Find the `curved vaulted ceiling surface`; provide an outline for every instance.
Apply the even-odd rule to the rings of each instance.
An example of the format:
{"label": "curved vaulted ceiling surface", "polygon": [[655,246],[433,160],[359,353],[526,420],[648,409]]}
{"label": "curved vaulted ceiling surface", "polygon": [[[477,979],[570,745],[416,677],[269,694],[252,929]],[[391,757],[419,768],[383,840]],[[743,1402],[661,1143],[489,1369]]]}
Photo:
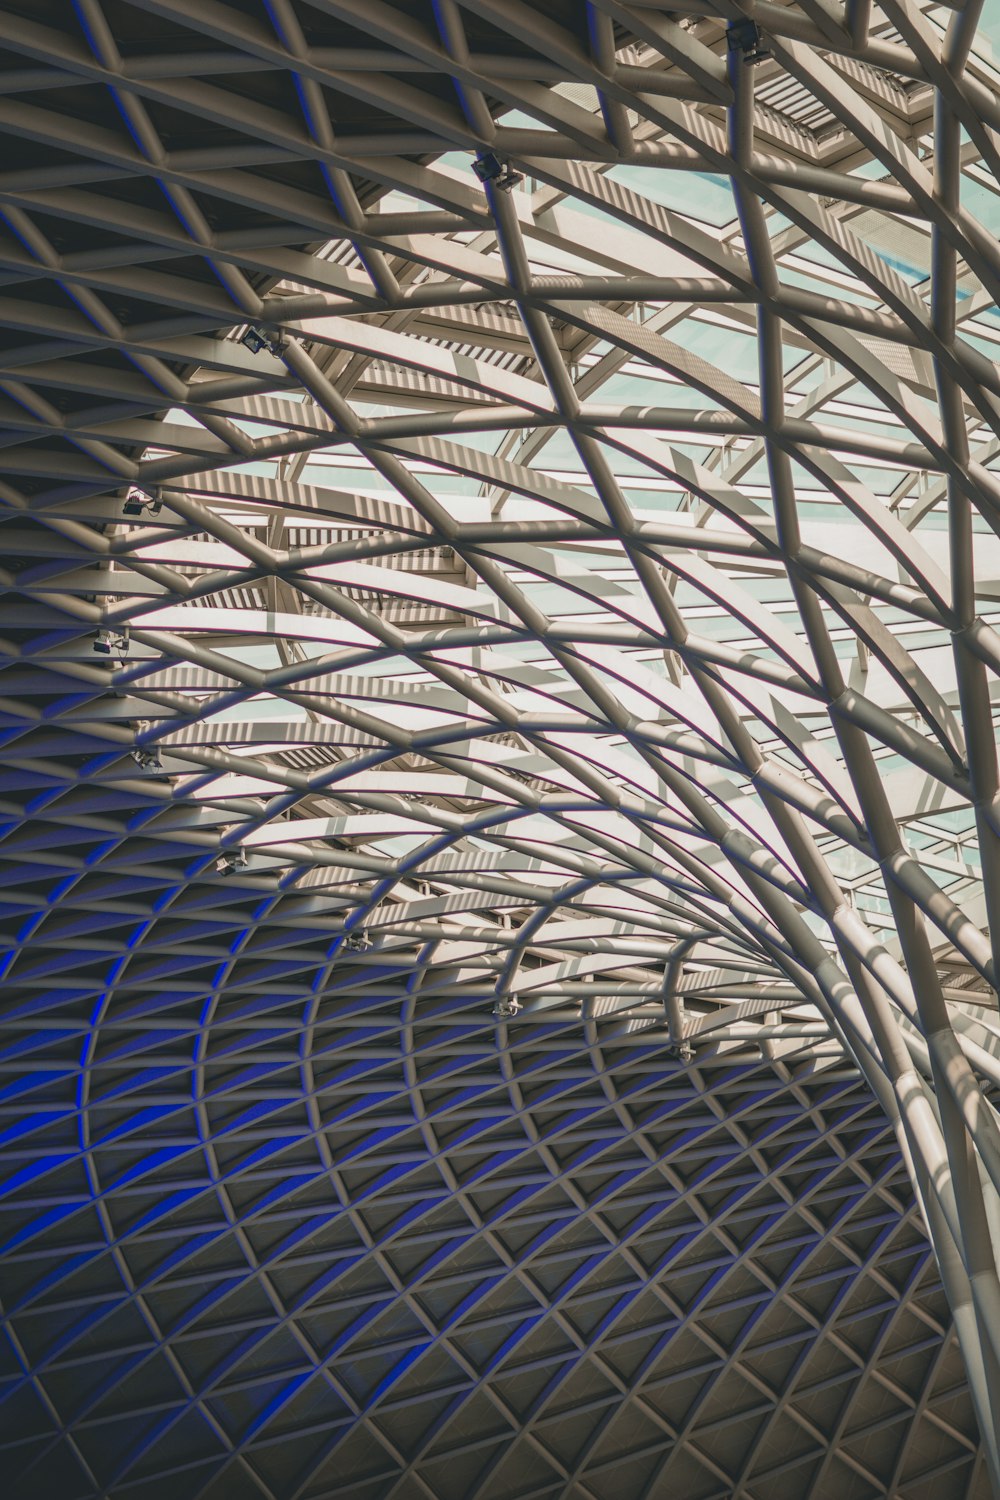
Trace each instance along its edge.
{"label": "curved vaulted ceiling surface", "polygon": [[[0,919],[3,929],[0,1455],[10,1496],[400,1500],[755,1500],[986,1497],[997,1465],[1000,1030],[989,916],[1000,878],[996,733],[1000,567],[1000,88],[987,5],[758,3],[762,58],[743,58],[740,3],[487,0],[1,0],[0,419],[4,591],[0,599]],[[480,184],[472,162],[489,150],[521,180]]]}

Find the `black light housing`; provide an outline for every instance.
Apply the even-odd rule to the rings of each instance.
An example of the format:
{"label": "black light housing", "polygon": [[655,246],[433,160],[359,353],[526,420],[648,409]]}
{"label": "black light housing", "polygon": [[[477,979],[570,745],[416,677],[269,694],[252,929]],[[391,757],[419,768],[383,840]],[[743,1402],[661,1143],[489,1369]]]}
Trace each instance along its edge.
{"label": "black light housing", "polygon": [[248,856],[246,850],[241,846],[232,849],[221,851],[215,860],[215,872],[222,876],[229,876],[248,865]]}
{"label": "black light housing", "polygon": [[130,756],[142,770],[152,772],[162,771],[162,765],[158,752],[154,750],[148,750],[140,746],[134,746],[130,752]]}
{"label": "black light housing", "polygon": [[771,52],[764,44],[764,38],[760,28],[752,19],[744,18],[729,24],[727,31],[727,45],[729,50],[742,52],[744,64],[753,65],[772,56]]}
{"label": "black light housing", "polygon": [[111,655],[115,650],[123,659],[128,653],[130,644],[128,630],[120,632],[101,627],[97,632],[93,645],[94,652],[104,655]]}
{"label": "black light housing", "polygon": [[252,354],[256,355],[265,350],[274,355],[279,355],[285,348],[285,342],[276,334],[265,330],[255,325],[250,325],[241,336],[239,340]]}
{"label": "black light housing", "polygon": [[523,175],[513,170],[508,163],[503,162],[494,152],[483,151],[479,154],[472,164],[473,170],[482,183],[492,182],[497,188],[508,192],[523,179]]}
{"label": "black light housing", "polygon": [[269,341],[260,329],[250,325],[241,336],[240,341],[252,354],[256,355],[269,348]]}
{"label": "black light housing", "polygon": [[129,516],[139,516],[148,507],[153,514],[158,513],[161,508],[161,502],[158,491],[147,491],[137,486],[132,486],[128,492],[123,507],[123,514]]}

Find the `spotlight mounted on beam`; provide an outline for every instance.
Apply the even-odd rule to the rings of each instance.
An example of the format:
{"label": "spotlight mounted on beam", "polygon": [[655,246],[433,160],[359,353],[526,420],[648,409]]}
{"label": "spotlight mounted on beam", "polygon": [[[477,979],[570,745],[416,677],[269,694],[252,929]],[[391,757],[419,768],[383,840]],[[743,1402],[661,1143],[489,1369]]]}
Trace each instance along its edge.
{"label": "spotlight mounted on beam", "polygon": [[153,773],[162,772],[163,768],[159,754],[155,749],[149,749],[139,746],[135,746],[129,752],[131,757],[142,771]]}
{"label": "spotlight mounted on beam", "polygon": [[161,510],[162,502],[158,490],[146,490],[134,484],[129,490],[123,505],[123,514],[132,517],[139,516],[148,508],[151,514],[157,514]]}
{"label": "spotlight mounted on beam", "polygon": [[214,866],[216,874],[227,877],[247,867],[248,863],[247,850],[240,846],[235,848],[220,851],[215,860]]}
{"label": "spotlight mounted on beam", "polygon": [[502,191],[509,192],[523,180],[523,174],[518,173],[507,163],[502,161],[495,153],[488,151],[481,151],[472,163],[473,171],[482,184],[491,183]]}
{"label": "spotlight mounted on beam", "polygon": [[129,651],[130,643],[128,626],[121,632],[107,628],[99,628],[93,643],[93,649],[95,653],[109,656],[116,652],[123,661]]}
{"label": "spotlight mounted on beam", "polygon": [[364,931],[346,933],[342,939],[341,950],[348,952],[365,952],[373,945]]}
{"label": "spotlight mounted on beam", "polygon": [[284,341],[277,335],[256,325],[249,325],[240,337],[239,342],[253,354],[257,355],[265,350],[276,356],[281,354],[285,347]]}
{"label": "spotlight mounted on beam", "polygon": [[772,56],[770,49],[766,47],[761,29],[754,21],[747,17],[730,23],[727,29],[727,45],[730,52],[741,51],[745,65],[754,65]]}
{"label": "spotlight mounted on beam", "polygon": [[521,1008],[520,1003],[516,996],[505,996],[499,999],[493,1009],[493,1015],[500,1019],[509,1019],[517,1016]]}

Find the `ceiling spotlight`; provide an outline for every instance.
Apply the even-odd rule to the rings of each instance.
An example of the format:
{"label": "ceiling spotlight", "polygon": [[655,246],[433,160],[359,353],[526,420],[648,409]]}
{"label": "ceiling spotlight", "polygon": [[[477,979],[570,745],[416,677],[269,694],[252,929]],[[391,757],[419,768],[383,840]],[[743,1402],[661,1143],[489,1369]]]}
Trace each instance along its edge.
{"label": "ceiling spotlight", "polygon": [[252,354],[256,355],[266,350],[274,355],[278,355],[285,349],[285,343],[277,336],[266,331],[255,325],[249,325],[239,340]]}
{"label": "ceiling spotlight", "polygon": [[693,1060],[694,1054],[694,1049],[687,1041],[667,1047],[667,1055],[673,1060],[686,1064]]}
{"label": "ceiling spotlight", "polygon": [[366,951],[373,945],[365,932],[351,932],[344,935],[341,945],[342,951],[357,952]]}
{"label": "ceiling spotlight", "polygon": [[102,628],[98,630],[93,645],[94,652],[104,655],[110,655],[115,651],[123,658],[129,653],[129,635],[127,626],[123,632]]}
{"label": "ceiling spotlight", "polygon": [[156,491],[149,492],[137,486],[131,486],[123,505],[123,514],[130,516],[139,516],[148,507],[153,515],[160,511],[162,503]]}
{"label": "ceiling spotlight", "polygon": [[241,847],[221,851],[214,861],[215,872],[221,876],[229,876],[248,866],[248,856],[245,848]]}
{"label": "ceiling spotlight", "polygon": [[255,327],[249,326],[239,340],[252,354],[257,355],[268,347],[268,341],[264,334]]}
{"label": "ceiling spotlight", "polygon": [[727,31],[727,45],[729,50],[742,52],[744,64],[753,65],[772,56],[771,51],[763,44],[764,40],[760,27],[747,17],[729,24]]}
{"label": "ceiling spotlight", "polygon": [[135,746],[129,752],[131,757],[141,770],[149,772],[159,772],[163,769],[159,754],[155,749],[146,749],[140,746]]}
{"label": "ceiling spotlight", "polygon": [[493,1016],[504,1019],[516,1017],[520,1010],[520,1003],[516,996],[502,996],[493,1009]]}
{"label": "ceiling spotlight", "polygon": [[507,192],[523,180],[523,175],[512,169],[509,163],[504,163],[494,152],[481,152],[472,164],[473,171],[482,183],[492,182],[497,188]]}

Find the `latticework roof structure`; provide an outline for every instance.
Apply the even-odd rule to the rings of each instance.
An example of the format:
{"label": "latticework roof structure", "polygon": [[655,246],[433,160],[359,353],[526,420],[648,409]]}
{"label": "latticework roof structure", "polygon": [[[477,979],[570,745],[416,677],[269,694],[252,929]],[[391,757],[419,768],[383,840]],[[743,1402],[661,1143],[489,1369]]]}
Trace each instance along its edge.
{"label": "latticework roof structure", "polygon": [[3,935],[0,1246],[0,1473],[14,1500],[981,1500],[1000,1491],[1000,1019],[997,1008],[1000,877],[1000,81],[997,0],[50,0],[0,0],[0,519],[0,921]]}

